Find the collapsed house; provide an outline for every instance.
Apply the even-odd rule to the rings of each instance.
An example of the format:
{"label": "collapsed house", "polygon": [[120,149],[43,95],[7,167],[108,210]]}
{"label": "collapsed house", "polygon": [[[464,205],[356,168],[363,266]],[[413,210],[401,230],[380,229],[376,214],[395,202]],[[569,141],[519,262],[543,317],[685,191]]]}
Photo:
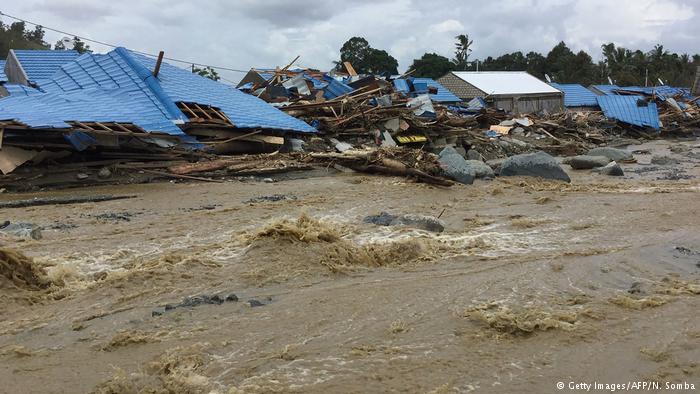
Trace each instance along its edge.
{"label": "collapsed house", "polygon": [[123,47],[104,54],[78,54],[71,51],[12,51],[4,67],[8,81],[2,86],[9,96],[0,100],[0,170],[7,174],[26,161],[58,160],[79,153],[85,160],[138,158],[145,160],[162,159],[176,154],[187,155],[193,152],[234,153],[255,148],[259,150],[276,150],[284,143],[284,133],[315,133],[314,128],[300,120],[285,114],[261,100],[231,87],[197,75],[183,69],[131,52]]}
{"label": "collapsed house", "polygon": [[436,80],[448,89],[463,101],[469,101],[475,98],[482,98],[490,106],[517,114],[534,113],[544,111],[550,113],[561,112],[564,108],[564,93],[540,80],[524,71],[489,71],[479,72],[453,71]]}

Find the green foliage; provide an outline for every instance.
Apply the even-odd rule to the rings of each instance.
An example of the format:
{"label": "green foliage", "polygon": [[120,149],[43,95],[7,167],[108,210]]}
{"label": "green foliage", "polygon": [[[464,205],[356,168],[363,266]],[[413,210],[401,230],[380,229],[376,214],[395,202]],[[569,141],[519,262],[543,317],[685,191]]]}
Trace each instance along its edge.
{"label": "green foliage", "polygon": [[398,74],[398,61],[390,55],[384,50],[375,49],[370,46],[367,40],[361,37],[353,37],[344,43],[340,50],[340,61],[335,62],[337,70],[341,71],[345,69],[343,62],[350,62],[357,73],[362,74]]}
{"label": "green foliage", "polygon": [[199,68],[193,65],[192,66],[192,73],[194,73],[206,78],[212,79],[212,80],[216,81],[220,80],[220,77],[216,71],[212,68],[208,66],[204,68]]}
{"label": "green foliage", "polygon": [[36,26],[34,30],[27,30],[24,22],[15,22],[10,25],[6,25],[0,21],[0,59],[6,59],[10,49],[49,49],[50,47],[44,40],[44,29],[40,26]]}
{"label": "green foliage", "polygon": [[424,77],[436,79],[455,69],[455,65],[447,58],[434,53],[426,53],[419,59],[415,59],[412,65],[409,69],[414,71],[412,75],[416,77]]}
{"label": "green foliage", "polygon": [[71,39],[70,37],[65,37],[55,43],[54,48],[56,50],[74,50],[81,54],[88,52],[92,52],[89,45],[83,42],[79,37],[75,36]]}
{"label": "green foliage", "polygon": [[457,40],[456,45],[455,58],[451,61],[455,64],[456,70],[463,71],[467,70],[469,64],[468,61],[469,55],[472,51],[471,46],[473,44],[473,40],[470,40],[468,35],[462,34],[455,37]]}

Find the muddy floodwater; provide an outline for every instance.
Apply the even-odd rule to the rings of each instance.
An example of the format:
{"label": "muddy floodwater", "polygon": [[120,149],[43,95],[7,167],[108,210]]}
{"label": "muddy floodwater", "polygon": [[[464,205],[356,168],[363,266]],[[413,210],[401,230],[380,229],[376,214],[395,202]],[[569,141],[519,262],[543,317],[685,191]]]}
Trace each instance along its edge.
{"label": "muddy floodwater", "polygon": [[[638,163],[622,164],[625,177],[610,177],[564,167],[572,177],[571,185],[532,178],[502,178],[446,188],[432,187],[399,178],[345,174],[265,182],[258,180],[215,183],[159,183],[0,195],[1,201],[47,196],[127,194],[136,198],[94,203],[3,209],[0,219],[33,223],[42,226],[42,240],[1,237],[0,246],[23,264],[23,272],[11,272],[13,265],[3,265],[0,312],[0,393],[357,393],[380,392],[435,393],[557,393],[557,382],[626,384],[633,381],[693,385],[697,391],[700,382],[700,141],[657,141],[631,147]],[[439,216],[446,229],[439,233],[403,226],[378,226],[362,219],[381,213]]]}

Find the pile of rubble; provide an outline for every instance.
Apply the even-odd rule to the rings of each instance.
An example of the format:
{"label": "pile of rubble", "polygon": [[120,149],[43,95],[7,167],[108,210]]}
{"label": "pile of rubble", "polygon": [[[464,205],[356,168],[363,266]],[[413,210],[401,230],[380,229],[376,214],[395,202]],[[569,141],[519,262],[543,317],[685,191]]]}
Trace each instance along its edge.
{"label": "pile of rubble", "polygon": [[[345,65],[347,72],[292,69],[291,65],[273,70],[251,69],[236,89],[192,74],[187,71],[118,48],[109,54],[70,58],[49,76],[35,82],[27,75],[30,86],[3,84],[9,96],[0,100],[0,188],[23,189],[105,183],[144,182],[159,178],[220,182],[232,178],[268,177],[275,174],[318,168],[402,176],[442,186],[493,176],[474,162],[496,162],[510,156],[540,151],[553,155],[570,156],[583,154],[596,147],[622,140],[694,135],[700,128],[698,97],[692,98],[687,90],[674,88],[599,87],[598,97],[589,90],[594,107],[572,109],[557,113],[540,112],[516,116],[496,107],[480,96],[465,103],[434,80],[405,75],[390,77],[357,75],[350,64]],[[117,84],[98,82],[95,75],[85,75],[80,62],[93,62],[101,66],[93,70],[107,80],[129,81]],[[449,166],[476,168],[475,173],[457,171]],[[123,69],[109,66],[114,62],[128,64]],[[68,80],[81,81],[81,85],[69,84]]]}

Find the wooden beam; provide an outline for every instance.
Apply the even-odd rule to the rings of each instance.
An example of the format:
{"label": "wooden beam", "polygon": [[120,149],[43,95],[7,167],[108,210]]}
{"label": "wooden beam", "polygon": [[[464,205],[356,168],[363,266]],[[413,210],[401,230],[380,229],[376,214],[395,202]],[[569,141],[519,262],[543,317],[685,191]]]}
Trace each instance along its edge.
{"label": "wooden beam", "polygon": [[153,72],[153,76],[157,78],[157,77],[159,73],[164,55],[164,51],[160,51],[157,59],[155,67]]}

